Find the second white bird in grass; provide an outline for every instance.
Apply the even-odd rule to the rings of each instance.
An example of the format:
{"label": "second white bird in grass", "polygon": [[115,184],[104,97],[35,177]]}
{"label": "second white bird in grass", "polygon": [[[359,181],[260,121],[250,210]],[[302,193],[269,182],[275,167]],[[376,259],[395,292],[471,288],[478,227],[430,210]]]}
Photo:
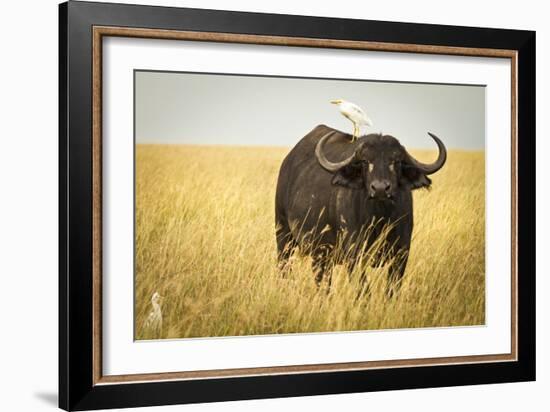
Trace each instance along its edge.
{"label": "second white bird in grass", "polygon": [[362,126],[373,126],[373,122],[367,115],[364,110],[357,105],[351,102],[346,101],[342,99],[331,100],[332,104],[338,105],[341,114],[352,122],[354,126],[352,142],[360,135]]}
{"label": "second white bird in grass", "polygon": [[151,301],[153,308],[149,314],[147,318],[145,323],[145,327],[151,331],[156,335],[159,336],[162,330],[162,318],[161,303],[162,296],[156,291],[152,296]]}

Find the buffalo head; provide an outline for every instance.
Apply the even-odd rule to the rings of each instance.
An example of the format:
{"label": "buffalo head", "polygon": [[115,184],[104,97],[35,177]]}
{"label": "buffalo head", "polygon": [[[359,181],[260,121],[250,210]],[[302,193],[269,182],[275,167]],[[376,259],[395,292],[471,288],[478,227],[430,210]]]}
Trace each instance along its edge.
{"label": "buffalo head", "polygon": [[433,134],[428,133],[438,145],[439,153],[437,160],[431,164],[424,164],[413,158],[399,142],[396,138],[388,135],[376,134],[370,134],[359,139],[351,156],[339,162],[332,162],[327,159],[324,150],[325,144],[334,132],[329,132],[320,139],[315,148],[316,157],[320,165],[326,170],[333,173],[332,183],[353,189],[365,189],[370,199],[393,199],[398,190],[405,188],[409,190],[430,186],[431,181],[427,176],[442,168],[446,160],[446,148],[439,138]]}

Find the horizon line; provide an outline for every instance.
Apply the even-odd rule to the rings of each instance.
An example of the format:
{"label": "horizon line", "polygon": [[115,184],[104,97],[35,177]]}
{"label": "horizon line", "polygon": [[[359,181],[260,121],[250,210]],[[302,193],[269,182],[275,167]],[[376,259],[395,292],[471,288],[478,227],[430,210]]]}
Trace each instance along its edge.
{"label": "horizon line", "polygon": [[[164,142],[137,142],[136,140],[135,145],[166,146],[185,146],[208,147],[219,147],[242,148],[264,148],[291,149],[295,146],[281,145],[272,145],[250,144],[234,144],[212,143],[186,143]],[[474,152],[485,152],[485,147],[477,148],[449,147],[445,147],[449,150],[454,150]],[[437,147],[433,148],[421,147],[407,147],[412,150],[432,150],[436,151]]]}

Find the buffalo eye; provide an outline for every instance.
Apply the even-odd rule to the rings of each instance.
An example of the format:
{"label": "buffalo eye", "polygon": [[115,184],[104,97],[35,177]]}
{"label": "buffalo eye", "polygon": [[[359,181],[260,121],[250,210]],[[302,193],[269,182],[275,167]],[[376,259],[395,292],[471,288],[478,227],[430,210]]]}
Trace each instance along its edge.
{"label": "buffalo eye", "polygon": [[393,173],[395,173],[395,162],[391,162],[389,165],[389,170]]}

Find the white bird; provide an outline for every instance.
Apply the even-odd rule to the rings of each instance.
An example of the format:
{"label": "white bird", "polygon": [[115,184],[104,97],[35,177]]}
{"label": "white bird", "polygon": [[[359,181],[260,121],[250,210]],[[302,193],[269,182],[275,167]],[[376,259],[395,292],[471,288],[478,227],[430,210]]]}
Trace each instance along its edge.
{"label": "white bird", "polygon": [[332,104],[338,105],[341,114],[348,119],[353,123],[354,127],[352,142],[357,138],[361,132],[361,127],[366,126],[373,127],[373,122],[367,115],[359,106],[353,103],[341,99],[331,100]]}
{"label": "white bird", "polygon": [[152,296],[151,301],[153,308],[149,314],[146,320],[145,324],[145,328],[149,329],[159,335],[162,329],[162,314],[160,300],[161,302],[162,296],[156,291]]}

